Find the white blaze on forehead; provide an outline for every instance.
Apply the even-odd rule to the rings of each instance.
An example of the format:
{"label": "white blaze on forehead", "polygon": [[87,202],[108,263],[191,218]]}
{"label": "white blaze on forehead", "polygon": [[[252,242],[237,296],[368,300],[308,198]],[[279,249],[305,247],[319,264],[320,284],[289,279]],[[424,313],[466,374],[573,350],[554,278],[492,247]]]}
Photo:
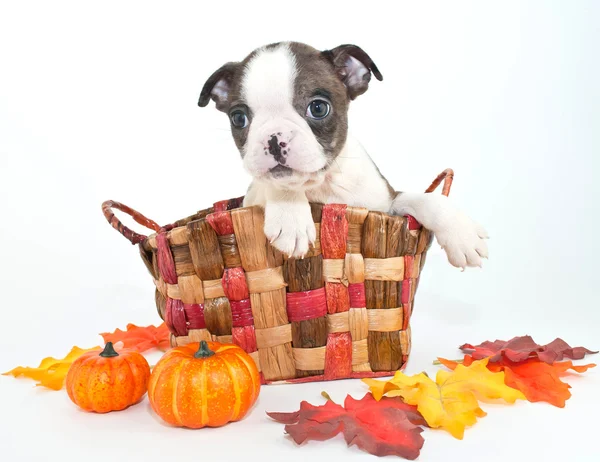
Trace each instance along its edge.
{"label": "white blaze on forehead", "polygon": [[289,108],[292,104],[294,92],[294,83],[296,76],[296,59],[286,43],[275,48],[267,49],[262,49],[247,63],[242,82],[242,96],[250,108],[255,112],[260,108],[267,108],[271,110]]}

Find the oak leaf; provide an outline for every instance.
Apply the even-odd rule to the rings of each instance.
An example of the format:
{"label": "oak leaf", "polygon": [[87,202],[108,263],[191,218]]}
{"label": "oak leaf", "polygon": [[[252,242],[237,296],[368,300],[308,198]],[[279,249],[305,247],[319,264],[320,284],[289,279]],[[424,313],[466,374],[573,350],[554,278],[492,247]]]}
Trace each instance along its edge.
{"label": "oak leaf", "polygon": [[[543,363],[537,358],[530,358],[518,363],[510,361],[504,357],[494,363],[488,363],[487,368],[493,372],[504,372],[506,385],[522,392],[529,402],[546,402],[558,407],[564,407],[566,402],[571,396],[570,385],[560,380],[560,376],[565,374],[570,369],[580,373],[595,366],[595,364],[576,366],[570,361],[557,362],[552,364]],[[439,358],[440,363],[453,370],[458,366],[457,362]],[[464,355],[463,366],[469,366],[474,360],[472,356]]]}
{"label": "oak leaf", "polygon": [[35,380],[37,382],[36,386],[43,386],[55,390],[59,390],[62,388],[65,378],[72,363],[83,354],[95,350],[100,350],[100,347],[95,347],[88,349],[82,349],[76,346],[62,359],[56,359],[52,357],[48,357],[42,360],[40,364],[37,368],[19,366],[10,371],[2,374],[5,375],[11,375],[15,377],[21,377],[21,376]]}
{"label": "oak leaf", "polygon": [[104,333],[100,334],[103,338],[105,343],[110,342],[114,343],[123,342],[123,348],[130,349],[140,352],[143,352],[152,348],[157,348],[165,352],[170,347],[169,331],[165,323],[163,323],[157,327],[152,325],[144,327],[140,327],[133,324],[128,324],[125,331],[117,328],[113,333]]}
{"label": "oak leaf", "polygon": [[528,358],[538,358],[543,362],[550,364],[562,360],[566,357],[572,359],[581,359],[587,354],[593,354],[598,352],[589,350],[583,347],[572,347],[563,340],[559,338],[545,345],[539,345],[535,343],[531,336],[522,336],[520,337],[515,337],[509,341],[497,340],[493,342],[488,341],[484,342],[479,345],[465,344],[458,347],[465,352],[470,352],[474,359],[478,360],[486,357],[490,357],[490,362],[495,362],[500,360],[504,357],[513,362],[518,362],[523,361]]}
{"label": "oak leaf", "polygon": [[469,367],[458,364],[453,372],[442,370],[438,371],[435,382],[424,373],[408,376],[401,372],[397,372],[393,378],[387,381],[382,381],[371,379],[362,379],[370,388],[375,399],[380,399],[384,394],[388,396],[401,396],[407,404],[416,405],[418,410],[423,416],[430,427],[445,429],[456,438],[463,439],[465,428],[476,423],[478,417],[482,417],[487,414],[479,407],[478,399],[485,400],[502,399],[512,404],[518,399],[524,399],[523,393],[505,385],[503,372],[493,373],[487,369],[488,359],[472,362]]}
{"label": "oak leaf", "polygon": [[285,424],[285,430],[298,445],[309,440],[325,441],[342,432],[348,445],[356,444],[361,449],[377,456],[396,455],[412,460],[418,457],[424,442],[419,425],[426,425],[425,421],[414,406],[408,405],[398,398],[385,398],[377,402],[368,392],[360,401],[347,396],[343,407],[329,400],[324,405],[314,406],[305,401],[301,402],[299,411],[291,413],[267,413],[272,419]]}

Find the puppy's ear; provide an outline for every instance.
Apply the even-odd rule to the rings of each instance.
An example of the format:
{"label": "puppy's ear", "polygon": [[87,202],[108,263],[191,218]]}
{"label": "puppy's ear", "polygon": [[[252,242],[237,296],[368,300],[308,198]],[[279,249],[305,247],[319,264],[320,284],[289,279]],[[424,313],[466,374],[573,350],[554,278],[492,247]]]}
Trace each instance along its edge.
{"label": "puppy's ear", "polygon": [[366,52],[357,46],[353,45],[341,45],[333,49],[324,51],[321,54],[333,64],[339,77],[347,88],[348,94],[351,100],[364,93],[368,88],[372,72],[379,81],[383,79],[382,75],[373,61]]}
{"label": "puppy's ear", "polygon": [[211,99],[215,101],[217,109],[224,112],[228,110],[228,98],[231,88],[234,75],[241,63],[231,62],[225,64],[211,75],[203,86],[198,103],[199,107],[205,107]]}

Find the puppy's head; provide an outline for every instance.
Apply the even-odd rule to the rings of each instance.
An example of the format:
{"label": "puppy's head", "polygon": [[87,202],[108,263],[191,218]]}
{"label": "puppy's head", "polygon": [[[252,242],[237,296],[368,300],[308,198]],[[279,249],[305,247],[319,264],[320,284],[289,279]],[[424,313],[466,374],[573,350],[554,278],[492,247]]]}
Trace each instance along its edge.
{"label": "puppy's head", "polygon": [[379,81],[382,77],[376,65],[364,51],[353,45],[344,45],[322,52],[304,44],[287,42],[269,45],[254,51],[242,61],[227,63],[212,74],[203,87],[198,106],[206,106],[212,98],[217,108],[229,116],[233,138],[242,156],[245,167],[256,179],[273,183],[282,188],[300,188],[314,186],[321,182],[327,169],[345,145],[347,133],[347,114],[349,102],[367,90],[372,72]]}

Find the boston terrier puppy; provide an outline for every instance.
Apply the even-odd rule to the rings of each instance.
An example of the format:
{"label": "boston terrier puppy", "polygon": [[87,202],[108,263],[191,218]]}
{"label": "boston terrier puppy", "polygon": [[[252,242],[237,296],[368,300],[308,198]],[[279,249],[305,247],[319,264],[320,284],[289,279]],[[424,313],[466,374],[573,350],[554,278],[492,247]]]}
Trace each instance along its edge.
{"label": "boston terrier puppy", "polygon": [[447,255],[449,262],[456,267],[481,266],[482,258],[487,258],[486,231],[452,205],[445,196],[436,194],[396,192],[383,176],[360,144],[348,135],[348,110],[350,102],[367,91],[372,74],[381,81],[382,75],[373,61],[361,48],[353,45],[342,45],[327,51],[319,51],[302,43],[282,42],[265,46],[254,51],[240,62],[228,62],[210,76],[202,89],[198,105],[204,107],[213,99],[217,108],[228,115],[234,140],[241,154],[244,167],[254,177],[244,200],[244,206],[262,206],[265,212],[264,234],[277,249],[291,257],[302,258],[317,238],[309,203],[340,203],[398,215],[411,215],[432,232]]}

